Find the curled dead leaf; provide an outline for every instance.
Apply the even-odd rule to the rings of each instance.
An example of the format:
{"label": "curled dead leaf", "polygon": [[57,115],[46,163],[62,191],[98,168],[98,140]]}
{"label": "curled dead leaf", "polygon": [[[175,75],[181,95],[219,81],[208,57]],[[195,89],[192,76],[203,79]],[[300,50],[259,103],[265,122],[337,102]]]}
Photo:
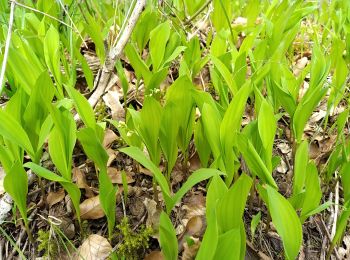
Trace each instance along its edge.
{"label": "curled dead leaf", "polygon": [[201,243],[199,239],[191,237],[193,244],[189,245],[188,244],[186,241],[183,246],[184,250],[182,256],[182,260],[194,260],[196,256],[199,249]]}
{"label": "curled dead leaf", "polygon": [[308,59],[307,57],[303,57],[299,59],[298,59],[294,67],[293,68],[293,73],[296,77],[299,76],[302,71],[306,66],[308,63]]}
{"label": "curled dead leaf", "polygon": [[90,260],[103,260],[108,258],[112,250],[112,248],[110,244],[107,239],[99,235],[93,234],[88,237],[83,243],[80,247],[78,251],[78,255],[79,256],[75,257],[75,260],[81,259]]}
{"label": "curled dead leaf", "polygon": [[80,213],[81,219],[98,219],[104,217],[105,215],[100,204],[99,196],[95,196],[95,197],[90,198],[83,201],[80,205]]}
{"label": "curled dead leaf", "polygon": [[65,196],[65,192],[63,188],[62,188],[56,192],[49,192],[46,201],[47,203],[50,208],[54,205],[58,203],[63,200]]}

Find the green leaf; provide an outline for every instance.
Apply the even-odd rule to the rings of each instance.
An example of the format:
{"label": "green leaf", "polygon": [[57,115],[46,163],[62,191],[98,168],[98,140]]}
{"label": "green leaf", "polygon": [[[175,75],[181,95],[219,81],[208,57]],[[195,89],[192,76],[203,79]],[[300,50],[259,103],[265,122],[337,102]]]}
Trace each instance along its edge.
{"label": "green leaf", "polygon": [[[59,35],[57,31],[53,25],[52,24],[46,34],[44,41],[44,47],[45,61],[49,69],[53,75],[57,84],[61,87],[62,87],[61,75],[60,64],[60,55],[59,50],[60,52],[59,39]],[[60,98],[63,98],[63,90],[59,88],[58,92],[60,96]]]}
{"label": "green leaf", "polygon": [[313,163],[309,163],[307,166],[306,170],[307,176],[306,174],[305,186],[306,190],[304,202],[302,208],[301,214],[300,214],[302,224],[308,214],[309,217],[308,213],[316,209],[319,205],[320,201],[322,197],[322,193],[320,185],[320,182],[316,165]]}
{"label": "green leaf", "polygon": [[302,229],[300,221],[294,209],[290,203],[280,194],[273,188],[267,185],[266,189],[268,197],[268,208],[272,218],[273,223],[278,233],[282,239],[286,258],[291,260],[296,258],[299,252],[302,241]]}
{"label": "green leaf", "polygon": [[160,129],[159,138],[160,144],[162,148],[165,157],[167,161],[167,172],[169,177],[177,159],[178,152],[177,141],[177,137],[179,126],[178,120],[174,116],[176,107],[174,103],[167,103],[163,110]]}
{"label": "green leaf", "polygon": [[162,62],[164,58],[166,44],[169,38],[170,34],[170,26],[169,22],[164,22],[158,26],[150,32],[150,41],[149,45],[151,60],[152,58],[153,71],[158,71]]}
{"label": "green leaf", "polygon": [[272,154],[272,150],[275,134],[277,127],[276,121],[274,115],[273,107],[265,100],[263,100],[259,111],[258,120],[258,125],[259,133],[264,149],[270,151],[271,149],[271,156]]}
{"label": "green leaf", "polygon": [[175,230],[168,216],[165,212],[162,212],[160,216],[159,229],[160,245],[162,252],[165,257],[166,260],[174,260],[178,259],[178,243],[176,235]]}
{"label": "green leaf", "polygon": [[31,143],[27,134],[19,123],[8,113],[0,109],[0,121],[2,122],[0,125],[0,135],[24,149],[25,149],[28,154],[29,154],[31,158],[35,158],[35,153]]}
{"label": "green leaf", "polygon": [[249,139],[243,134],[239,134],[236,139],[236,145],[237,149],[241,152],[250,170],[256,175],[264,182],[267,183],[273,187],[277,188],[277,185],[274,180],[271,173],[269,171],[266,167],[266,166],[257,152]]}
{"label": "green leaf", "polygon": [[105,60],[105,49],[103,41],[103,36],[101,32],[101,27],[97,22],[94,17],[93,17],[88,13],[90,12],[85,12],[84,16],[87,20],[87,23],[84,24],[84,28],[85,30],[89,35],[93,41],[95,45],[96,49],[96,53],[100,60],[100,64],[103,64]]}
{"label": "green leaf", "polygon": [[[202,240],[201,245],[199,249],[195,259],[198,260],[203,260],[214,259],[214,257],[219,238],[218,235],[218,230],[215,210],[214,210],[211,218],[207,220],[207,227]],[[227,186],[223,183],[224,187],[226,187]]]}
{"label": "green leaf", "polygon": [[246,202],[252,183],[252,179],[246,174],[242,174],[238,180],[234,184],[222,198],[218,203],[217,208],[218,225],[221,233],[225,233],[232,229],[237,229],[241,224],[244,210]]}
{"label": "green leaf", "polygon": [[67,91],[72,99],[74,100],[74,105],[79,115],[83,121],[86,126],[95,129],[96,125],[95,115],[93,110],[91,106],[87,100],[80,92],[73,88],[67,88]]}
{"label": "green leaf", "polygon": [[223,259],[234,260],[241,259],[241,234],[239,226],[238,228],[232,229],[219,236],[219,237],[216,250],[215,255],[213,259]]}
{"label": "green leaf", "polygon": [[24,221],[26,227],[28,227],[27,210],[27,203],[28,183],[28,179],[27,174],[22,165],[19,161],[15,161],[10,170],[6,174],[4,178],[4,182],[3,184],[5,189],[10,195],[16,204]]}
{"label": "green leaf", "polygon": [[235,82],[233,77],[229,70],[223,62],[219,59],[214,56],[211,56],[211,59],[213,63],[217,68],[220,73],[224,79],[230,90],[233,95],[234,95],[237,93],[238,89]]}
{"label": "green leaf", "polygon": [[254,240],[255,232],[258,225],[261,219],[261,212],[260,210],[257,214],[252,217],[252,219],[250,227],[251,234],[252,240]]}
{"label": "green leaf", "polygon": [[293,196],[294,196],[302,192],[304,187],[306,174],[306,170],[308,163],[308,143],[305,139],[299,146],[296,152],[295,159],[294,169],[293,190]]}
{"label": "green leaf", "polygon": [[94,161],[97,166],[101,171],[107,167],[108,155],[98,138],[94,129],[90,128],[84,128],[80,130],[79,130],[77,134],[78,139],[82,145],[84,150],[84,151],[89,158]]}

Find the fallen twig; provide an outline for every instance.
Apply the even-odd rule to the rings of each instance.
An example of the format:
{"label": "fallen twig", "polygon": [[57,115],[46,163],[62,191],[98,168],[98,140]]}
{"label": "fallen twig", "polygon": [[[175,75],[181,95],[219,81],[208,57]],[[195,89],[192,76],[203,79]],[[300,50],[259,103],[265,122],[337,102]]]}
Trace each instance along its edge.
{"label": "fallen twig", "polygon": [[94,85],[95,90],[88,100],[91,106],[94,108],[98,101],[104,93],[106,89],[109,84],[116,60],[120,57],[123,51],[140,16],[146,3],[146,0],[138,0],[131,15],[127,24],[118,41],[114,47],[110,51],[107,57],[102,69],[100,71],[100,77],[97,77],[95,81],[95,87]]}

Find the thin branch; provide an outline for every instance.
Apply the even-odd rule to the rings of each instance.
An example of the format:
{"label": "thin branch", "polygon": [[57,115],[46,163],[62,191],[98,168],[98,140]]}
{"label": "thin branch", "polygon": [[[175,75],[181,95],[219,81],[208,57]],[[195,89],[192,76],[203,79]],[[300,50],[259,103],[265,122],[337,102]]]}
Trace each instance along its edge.
{"label": "thin branch", "polygon": [[14,12],[16,4],[13,0],[11,3],[10,11],[10,15],[8,29],[6,41],[5,46],[4,54],[3,59],[0,76],[0,93],[1,95],[4,85],[3,83],[4,81],[5,74],[7,62],[9,50],[11,40],[13,23],[14,17]]}

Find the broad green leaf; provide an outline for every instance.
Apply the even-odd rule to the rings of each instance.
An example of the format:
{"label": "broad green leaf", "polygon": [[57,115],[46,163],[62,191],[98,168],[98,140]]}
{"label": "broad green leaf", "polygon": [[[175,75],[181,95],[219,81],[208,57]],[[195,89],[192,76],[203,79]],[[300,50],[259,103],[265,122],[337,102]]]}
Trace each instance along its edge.
{"label": "broad green leaf", "polygon": [[307,166],[306,170],[306,174],[305,185],[306,190],[304,202],[302,207],[301,216],[301,220],[302,224],[303,222],[306,218],[305,218],[308,214],[310,212],[316,209],[319,205],[320,201],[322,197],[322,193],[320,185],[320,182],[316,165],[313,163],[309,163]]}
{"label": "broad green leaf", "polygon": [[60,65],[60,57],[59,50],[60,52],[59,39],[59,35],[57,31],[53,25],[52,24],[46,34],[44,41],[44,47],[45,61],[49,69],[53,75],[55,79],[56,82],[59,86],[58,92],[60,96],[60,98],[63,98],[63,94],[62,89],[60,89],[62,86],[61,74]]}
{"label": "broad green leaf", "polygon": [[160,216],[159,225],[159,230],[160,244],[161,250],[166,260],[174,260],[178,259],[178,243],[176,235],[175,230],[168,216],[165,212],[162,212]]}
{"label": "broad green leaf", "polygon": [[221,259],[236,260],[241,259],[241,234],[240,227],[238,227],[230,230],[220,235],[218,239],[217,246],[214,258],[212,259]]}
{"label": "broad green leaf", "polygon": [[160,129],[159,136],[159,140],[165,157],[167,161],[167,172],[169,177],[177,159],[178,151],[177,142],[177,138],[179,123],[175,116],[174,118],[175,112],[175,103],[167,103],[163,110]]}
{"label": "broad green leaf", "polygon": [[231,25],[227,21],[231,21],[232,15],[232,3],[231,1],[219,0],[214,0],[213,3],[213,7],[214,9],[211,17],[215,28],[217,32],[219,32],[223,29],[228,29]]}
{"label": "broad green leaf", "polygon": [[217,212],[218,224],[220,233],[224,233],[229,231],[229,230],[238,228],[241,224],[244,210],[247,199],[252,183],[252,179],[248,175],[242,174],[238,180],[234,184],[222,198],[218,203],[217,208]]}
{"label": "broad green leaf", "polygon": [[97,22],[89,13],[90,12],[86,12],[83,16],[87,19],[87,23],[84,24],[85,31],[87,32],[93,41],[96,47],[96,53],[100,60],[100,63],[103,64],[105,60],[106,55],[105,53],[105,49],[103,40],[103,36],[101,31],[101,27]]}
{"label": "broad green leaf", "polygon": [[210,146],[206,137],[204,133],[203,124],[201,120],[199,120],[195,123],[194,132],[194,141],[197,152],[199,156],[202,167],[207,167],[209,159],[211,152]]}
{"label": "broad green leaf", "polygon": [[258,124],[259,134],[261,138],[262,143],[265,150],[272,150],[273,143],[277,126],[276,121],[274,116],[273,107],[265,100],[263,100],[263,101],[260,108],[258,118]]}
{"label": "broad green leaf", "polygon": [[238,89],[232,75],[229,70],[223,62],[219,59],[214,56],[211,56],[211,59],[213,63],[217,68],[220,73],[224,79],[229,88],[233,95],[234,95],[237,93]]}
{"label": "broad green leaf", "polygon": [[[206,216],[208,220],[212,217],[214,211],[216,216],[216,206],[223,196],[227,193],[228,189],[226,185],[219,175],[214,175],[210,183],[207,194],[206,201]],[[215,222],[217,221],[216,219]]]}
{"label": "broad green leaf", "polygon": [[124,98],[126,98],[129,87],[129,84],[125,74],[124,67],[123,69],[122,64],[120,60],[117,60],[116,65],[115,65],[119,79],[120,79],[123,92]]}
{"label": "broad green leaf", "polygon": [[169,38],[170,34],[170,26],[169,22],[164,22],[158,26],[150,32],[150,40],[149,45],[151,60],[152,58],[153,71],[158,71],[162,62],[164,58],[166,44]]}
{"label": "broad green leaf", "polygon": [[277,191],[273,188],[267,185],[266,189],[268,197],[268,208],[272,218],[273,223],[278,233],[282,239],[286,258],[291,260],[296,258],[299,252],[302,241],[302,229],[300,221],[294,209],[290,203]]}
{"label": "broad green leaf", "polygon": [[271,173],[269,171],[266,167],[264,163],[252,144],[250,140],[243,134],[239,134],[236,139],[236,146],[238,150],[242,153],[242,155],[250,170],[264,182],[267,183],[273,187],[277,188],[277,185],[274,180]]}
{"label": "broad green leaf", "polygon": [[[219,238],[218,233],[218,231],[215,208],[212,215],[212,216],[209,220],[207,217],[207,227],[202,240],[201,245],[199,249],[195,259],[198,260],[209,260],[214,259],[214,257],[216,250]],[[223,183],[224,187],[226,187],[227,186]]]}
{"label": "broad green leaf", "polygon": [[117,187],[115,188],[112,183],[108,175],[107,174],[107,170],[105,169],[101,169],[99,173],[99,183],[100,187],[99,189],[100,193],[99,194],[99,198],[102,208],[106,215],[108,223],[108,228],[109,238],[111,238],[112,237],[115,226],[116,206],[116,195]]}
{"label": "broad green leaf", "polygon": [[11,168],[5,175],[3,184],[5,189],[10,195],[16,204],[25,223],[26,227],[28,227],[27,210],[27,203],[28,183],[28,179],[27,174],[22,165],[20,161],[15,161]]}
{"label": "broad green leaf", "polygon": [[85,97],[77,90],[73,88],[68,88],[67,90],[71,98],[73,99],[76,110],[86,126],[95,129],[96,124],[95,115],[93,110],[91,106]]}
{"label": "broad green leaf", "polygon": [[138,78],[142,76],[145,82],[146,87],[149,83],[152,77],[152,73],[149,69],[148,67],[141,58],[137,52],[134,46],[130,43],[131,44],[127,44],[124,50],[125,53],[130,62],[130,63],[134,69],[136,74]]}
{"label": "broad green leaf", "polygon": [[185,46],[178,46],[173,52],[164,62],[165,66],[166,65],[174,60],[185,50],[186,50],[187,47]]}
{"label": "broad green leaf", "polygon": [[293,196],[298,194],[302,192],[304,187],[306,174],[307,174],[306,171],[308,163],[308,143],[305,139],[299,146],[296,152],[295,157],[294,169],[293,188]]}
{"label": "broad green leaf", "polygon": [[97,166],[101,171],[107,167],[108,155],[98,138],[94,129],[90,128],[84,128],[80,130],[79,130],[77,134],[77,137],[81,144],[82,144],[84,151],[89,158],[94,161]]}
{"label": "broad green leaf", "polygon": [[254,239],[254,237],[256,229],[261,219],[261,212],[260,210],[257,214],[252,217],[252,219],[250,227],[251,235],[253,241]]}
{"label": "broad green leaf", "polygon": [[0,121],[2,122],[0,125],[0,135],[5,138],[23,148],[29,154],[31,158],[35,158],[35,153],[31,143],[28,137],[28,136],[22,127],[9,113],[4,111],[0,108]]}

